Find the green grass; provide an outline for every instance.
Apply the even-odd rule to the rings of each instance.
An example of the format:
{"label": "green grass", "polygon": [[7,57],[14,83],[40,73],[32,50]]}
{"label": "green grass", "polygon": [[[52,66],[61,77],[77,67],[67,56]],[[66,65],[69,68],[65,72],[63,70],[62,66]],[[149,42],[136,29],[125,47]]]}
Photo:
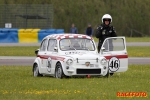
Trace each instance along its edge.
{"label": "green grass", "polygon": [[[0,99],[3,100],[36,100],[34,99],[41,100],[113,100],[122,99],[127,100],[125,99],[136,100],[148,100],[148,97],[150,93],[149,89],[150,83],[150,72],[149,67],[150,65],[129,65],[129,69],[125,72],[121,73],[115,73],[113,77],[105,78],[100,77],[82,78],[77,78],[57,79],[53,77],[45,77],[47,76],[41,77],[33,77],[32,74],[32,67],[30,66],[1,66],[0,69],[1,73],[0,78]],[[145,99],[145,97],[134,97],[130,98],[126,97],[118,98],[116,95],[117,92],[146,92],[148,95]]]}
{"label": "green grass", "polygon": [[126,42],[150,42],[150,37],[126,37]]}
{"label": "green grass", "polygon": [[[126,38],[126,42],[150,42],[150,37],[124,37]],[[97,41],[98,43],[98,39],[95,37],[93,37],[96,43]]]}
{"label": "green grass", "polygon": [[[33,47],[27,46],[21,46],[23,47],[15,46],[16,47],[8,46],[1,46],[0,49],[0,55],[3,56],[35,56],[35,55],[34,51],[40,47],[37,46],[31,46]],[[127,49],[129,57],[150,57],[150,51],[149,53],[150,48],[149,46],[143,47],[142,47],[131,46],[127,47]]]}
{"label": "green grass", "polygon": [[145,46],[147,47],[142,46],[144,47],[136,46],[138,47],[134,46],[130,46],[128,47],[127,48],[127,49],[129,57],[150,57],[150,46]]}
{"label": "green grass", "polygon": [[0,49],[0,55],[3,56],[35,56],[35,55],[34,51],[40,47],[38,46],[1,46]]}

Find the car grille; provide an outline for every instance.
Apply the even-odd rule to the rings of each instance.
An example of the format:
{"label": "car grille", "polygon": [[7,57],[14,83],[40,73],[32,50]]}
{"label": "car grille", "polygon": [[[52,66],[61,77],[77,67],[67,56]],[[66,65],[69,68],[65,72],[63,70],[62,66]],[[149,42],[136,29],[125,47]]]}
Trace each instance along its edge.
{"label": "car grille", "polygon": [[76,73],[77,71],[77,74],[100,74],[101,73],[101,69],[77,69]]}

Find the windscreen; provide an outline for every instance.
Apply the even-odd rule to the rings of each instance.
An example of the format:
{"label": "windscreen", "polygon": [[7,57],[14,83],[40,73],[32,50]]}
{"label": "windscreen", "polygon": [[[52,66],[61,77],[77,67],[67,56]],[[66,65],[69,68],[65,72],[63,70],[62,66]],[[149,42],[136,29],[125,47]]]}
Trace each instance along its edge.
{"label": "windscreen", "polygon": [[83,38],[69,38],[65,39],[61,39],[59,44],[60,46],[60,50],[64,51],[73,50],[83,50],[94,51],[95,49],[95,47],[93,41],[89,39]]}

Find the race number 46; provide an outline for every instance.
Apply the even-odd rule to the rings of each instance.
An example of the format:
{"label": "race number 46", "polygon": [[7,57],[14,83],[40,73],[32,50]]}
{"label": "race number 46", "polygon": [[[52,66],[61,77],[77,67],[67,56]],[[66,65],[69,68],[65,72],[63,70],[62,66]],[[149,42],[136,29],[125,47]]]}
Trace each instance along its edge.
{"label": "race number 46", "polygon": [[119,69],[120,65],[120,62],[118,58],[114,57],[112,57],[109,61],[109,69],[111,72],[115,72]]}

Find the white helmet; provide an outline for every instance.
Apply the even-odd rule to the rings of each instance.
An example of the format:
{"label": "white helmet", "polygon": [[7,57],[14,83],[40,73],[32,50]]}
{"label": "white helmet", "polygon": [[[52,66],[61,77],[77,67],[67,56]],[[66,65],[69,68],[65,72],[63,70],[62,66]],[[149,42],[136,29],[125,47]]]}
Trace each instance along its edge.
{"label": "white helmet", "polygon": [[102,19],[102,23],[104,23],[104,19],[110,19],[110,24],[112,21],[112,17],[108,14],[104,14],[106,15],[103,15]]}

